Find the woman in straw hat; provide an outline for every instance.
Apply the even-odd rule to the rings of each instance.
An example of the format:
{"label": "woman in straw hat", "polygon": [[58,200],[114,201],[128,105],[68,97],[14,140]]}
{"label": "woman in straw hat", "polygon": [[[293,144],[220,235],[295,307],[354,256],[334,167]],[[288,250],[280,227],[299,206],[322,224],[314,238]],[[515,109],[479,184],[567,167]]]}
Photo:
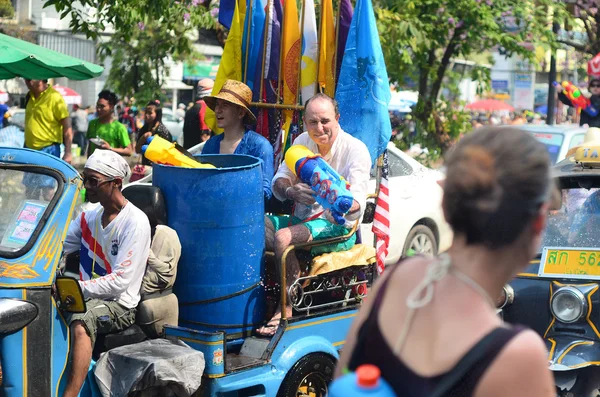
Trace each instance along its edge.
{"label": "woman in straw hat", "polygon": [[255,124],[256,118],[249,108],[252,97],[252,92],[246,84],[233,80],[226,80],[224,84],[217,95],[204,97],[204,101],[209,108],[215,112],[218,127],[224,130],[223,134],[216,135],[209,139],[203,148],[202,154],[241,154],[250,155],[262,159],[264,197],[266,201],[272,197],[271,184],[273,176],[273,148],[268,140],[246,126]]}

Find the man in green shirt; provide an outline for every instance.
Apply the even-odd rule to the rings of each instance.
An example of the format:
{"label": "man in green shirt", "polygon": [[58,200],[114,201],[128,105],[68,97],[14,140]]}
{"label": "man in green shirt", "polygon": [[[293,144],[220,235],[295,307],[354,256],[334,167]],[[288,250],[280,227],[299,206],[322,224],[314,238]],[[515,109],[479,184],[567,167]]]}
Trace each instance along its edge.
{"label": "man in green shirt", "polygon": [[[90,121],[87,132],[87,136],[90,141],[88,148],[88,158],[93,152],[97,148],[113,151],[123,156],[130,156],[133,152],[133,148],[128,133],[127,128],[114,117],[114,108],[117,101],[117,95],[107,90],[103,90],[99,95],[96,107],[98,118]],[[103,141],[95,141],[93,138],[98,138]]]}

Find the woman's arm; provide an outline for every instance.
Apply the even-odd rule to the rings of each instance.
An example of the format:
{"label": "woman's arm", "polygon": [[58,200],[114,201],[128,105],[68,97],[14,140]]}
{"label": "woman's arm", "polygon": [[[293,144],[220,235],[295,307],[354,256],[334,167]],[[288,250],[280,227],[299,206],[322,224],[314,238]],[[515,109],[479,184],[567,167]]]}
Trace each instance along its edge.
{"label": "woman's arm", "polygon": [[149,132],[146,132],[139,137],[137,141],[135,151],[136,149],[136,153],[141,153],[142,149],[142,146],[146,144],[146,141],[148,137],[152,136],[152,132],[148,131]]}
{"label": "woman's arm", "polygon": [[548,353],[542,340],[534,331],[528,330],[521,333],[508,343],[485,373],[475,391],[474,397],[532,396],[541,397],[552,397],[556,396],[553,376],[548,368]]}

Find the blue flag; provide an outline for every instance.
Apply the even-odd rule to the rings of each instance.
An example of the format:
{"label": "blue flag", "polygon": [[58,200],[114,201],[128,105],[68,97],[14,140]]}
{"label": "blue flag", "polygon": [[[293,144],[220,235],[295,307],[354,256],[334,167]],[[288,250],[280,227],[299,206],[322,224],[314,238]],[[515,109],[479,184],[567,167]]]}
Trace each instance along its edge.
{"label": "blue flag", "polygon": [[388,110],[388,105],[391,98],[389,82],[374,15],[371,0],[357,0],[355,11],[352,20],[347,40],[335,97],[339,104],[340,116],[340,124],[343,130],[364,142],[368,148],[373,162],[383,153],[391,136],[391,125]]}
{"label": "blue flag", "polygon": [[[242,51],[243,57],[242,62],[243,76],[245,76],[245,82],[251,90],[254,90],[254,83],[256,76],[256,72],[257,68],[262,68],[262,55],[261,51],[262,47],[264,27],[266,18],[265,11],[266,1],[258,0],[248,0],[248,6],[245,18],[244,30],[242,40]],[[257,88],[259,83],[257,80]]]}
{"label": "blue flag", "polygon": [[219,12],[218,19],[219,23],[230,30],[233,17],[236,0],[220,0],[219,8]]}

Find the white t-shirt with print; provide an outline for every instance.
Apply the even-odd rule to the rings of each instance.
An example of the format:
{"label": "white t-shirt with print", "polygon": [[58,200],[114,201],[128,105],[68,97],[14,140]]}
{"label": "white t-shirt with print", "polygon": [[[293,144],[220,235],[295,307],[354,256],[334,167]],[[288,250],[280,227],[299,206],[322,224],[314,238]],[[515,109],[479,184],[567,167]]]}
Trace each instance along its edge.
{"label": "white t-shirt with print", "polygon": [[143,212],[128,201],[118,215],[103,229],[101,221],[104,208],[100,206],[84,212],[71,222],[64,245],[64,251],[68,254],[80,250],[80,284],[85,298],[95,298],[105,300],[114,300],[128,308],[135,308],[140,300],[140,290],[149,254],[151,234],[148,218]]}

